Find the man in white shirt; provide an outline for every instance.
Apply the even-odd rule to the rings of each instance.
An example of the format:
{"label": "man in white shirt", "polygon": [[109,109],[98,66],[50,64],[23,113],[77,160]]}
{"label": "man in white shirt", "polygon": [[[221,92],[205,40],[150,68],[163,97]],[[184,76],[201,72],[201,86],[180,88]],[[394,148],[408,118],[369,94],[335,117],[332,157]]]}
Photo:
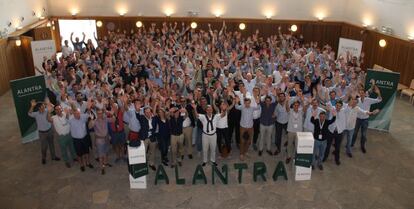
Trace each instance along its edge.
{"label": "man in white shirt", "polygon": [[[51,112],[48,112],[48,117],[49,121],[53,124],[55,132],[56,132],[57,140],[59,144],[61,152],[61,154],[67,168],[71,167],[70,161],[72,161],[76,159],[77,158],[74,147],[73,140],[70,134],[70,126],[68,118],[69,114],[67,113],[70,109],[65,109],[66,112],[63,112],[63,108],[59,105],[58,105],[54,108],[56,115],[51,116]],[[68,152],[70,153],[71,157],[69,160],[68,156]]]}
{"label": "man in white shirt", "polygon": [[226,112],[224,112],[220,115],[221,114],[213,114],[213,108],[209,105],[207,105],[206,112],[206,114],[199,114],[197,113],[196,104],[192,102],[192,107],[193,107],[196,118],[199,119],[203,126],[202,133],[202,139],[203,157],[203,161],[202,166],[205,166],[208,161],[208,150],[210,150],[210,160],[213,166],[217,166],[216,159],[215,154],[216,156],[217,137],[216,132],[217,124],[220,118],[225,116]]}
{"label": "man in white shirt", "polygon": [[62,47],[62,56],[65,58],[71,54],[73,53],[73,49],[68,45],[68,40],[66,40],[65,39],[64,44]]}
{"label": "man in white shirt", "polygon": [[[356,140],[359,129],[361,129],[361,151],[366,154],[366,149],[365,145],[367,140],[366,134],[368,127],[368,123],[369,115],[363,114],[358,114],[355,127],[355,131],[353,135],[352,142],[352,146],[354,145]],[[379,96],[375,99],[367,97],[365,91],[362,89],[359,90],[360,99],[359,97],[358,101],[358,105],[361,109],[366,111],[370,111],[371,105],[378,103],[382,101],[381,93],[377,86],[376,88],[375,86],[375,93]]]}
{"label": "man in white shirt", "polygon": [[329,108],[330,113],[329,115],[329,119],[332,119],[334,115],[335,117],[336,115],[336,119],[328,128],[332,136],[328,138],[327,148],[326,149],[324,157],[324,161],[326,161],[328,157],[330,152],[330,148],[334,140],[335,146],[334,154],[335,156],[335,161],[338,166],[341,164],[340,161],[340,150],[343,134],[343,132],[346,128],[346,113],[343,109],[343,103],[341,100],[337,100],[336,103],[335,108]]}
{"label": "man in white shirt", "polygon": [[352,154],[351,147],[352,139],[354,132],[355,127],[358,113],[359,114],[365,114],[369,115],[373,113],[372,112],[366,111],[357,106],[357,100],[355,97],[351,97],[348,104],[344,109],[347,117],[346,124],[346,130],[344,131],[344,135],[345,135],[347,140],[346,147],[346,152],[348,157],[352,158]]}

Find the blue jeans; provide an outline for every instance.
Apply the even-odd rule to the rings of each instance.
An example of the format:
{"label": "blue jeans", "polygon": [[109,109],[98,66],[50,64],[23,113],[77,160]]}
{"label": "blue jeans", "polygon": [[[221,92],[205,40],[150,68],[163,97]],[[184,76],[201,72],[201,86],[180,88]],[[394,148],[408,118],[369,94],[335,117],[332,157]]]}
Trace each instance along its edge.
{"label": "blue jeans", "polygon": [[352,153],[351,146],[352,142],[352,138],[354,134],[354,130],[356,129],[351,129],[353,130],[345,130],[344,133],[347,140],[346,145],[346,153],[350,154]]}
{"label": "blue jeans", "polygon": [[365,144],[367,140],[366,133],[367,133],[368,125],[368,119],[361,119],[357,118],[356,123],[355,131],[353,135],[352,142],[352,147],[355,144],[358,132],[359,132],[359,129],[361,129],[361,147],[365,148]]}
{"label": "blue jeans", "polygon": [[327,145],[327,140],[321,141],[315,139],[314,144],[313,162],[314,167],[315,166],[318,165],[322,165],[322,163],[324,156]]}

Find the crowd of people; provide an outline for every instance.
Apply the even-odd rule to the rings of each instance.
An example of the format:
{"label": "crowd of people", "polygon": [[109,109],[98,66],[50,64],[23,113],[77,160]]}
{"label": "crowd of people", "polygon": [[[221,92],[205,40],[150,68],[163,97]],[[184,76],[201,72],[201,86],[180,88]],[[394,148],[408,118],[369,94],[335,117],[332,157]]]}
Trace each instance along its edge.
{"label": "crowd of people", "polygon": [[219,163],[216,159],[236,157],[245,162],[255,151],[259,155],[282,155],[288,165],[295,155],[295,137],[297,132],[312,132],[315,140],[313,167],[323,170],[323,162],[327,160],[333,145],[336,165],[340,165],[342,138],[346,140],[346,153],[349,158],[360,131],[360,151],[366,152],[368,117],[377,111],[370,111],[370,105],[381,102],[381,93],[375,85],[371,90],[377,97],[372,99],[364,89],[365,73],[363,66],[363,55],[355,57],[348,53],[336,57],[332,48],[293,34],[282,34],[280,28],[271,37],[262,37],[259,30],[247,37],[236,31],[228,31],[224,21],[221,30],[213,30],[209,24],[207,30],[191,29],[189,25],[174,23],[145,26],[130,34],[112,32],[96,40],[98,44],[94,46],[91,40],[71,40],[73,49],[65,39],[61,57],[46,58],[43,64],[48,90],[47,101],[32,101],[29,115],[36,119],[41,143],[42,163],[46,164],[46,154],[49,146],[52,160],[61,160],[55,154],[54,141],[58,142],[63,160],[67,167],[71,167],[74,160],[78,162],[82,171],[87,167],[93,168],[92,159],[97,159],[103,175],[106,168],[111,165],[107,157],[111,147],[115,154],[115,163],[127,162],[126,146],[140,146],[142,142],[146,146],[148,167],[155,171],[157,163],[173,167],[182,165],[185,158],[191,160],[196,152],[203,166],[210,162],[213,166]]}

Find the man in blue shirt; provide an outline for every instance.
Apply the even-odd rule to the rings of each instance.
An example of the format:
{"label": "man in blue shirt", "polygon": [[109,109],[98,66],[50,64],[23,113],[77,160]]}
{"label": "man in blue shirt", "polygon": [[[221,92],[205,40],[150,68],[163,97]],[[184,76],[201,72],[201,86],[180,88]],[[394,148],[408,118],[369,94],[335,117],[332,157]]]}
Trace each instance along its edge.
{"label": "man in blue shirt", "polygon": [[35,100],[31,100],[31,106],[29,110],[28,115],[36,120],[37,127],[39,134],[39,138],[41,143],[42,163],[42,164],[46,164],[47,147],[48,148],[49,148],[52,158],[52,160],[58,161],[61,159],[57,157],[56,156],[54,146],[54,141],[53,133],[51,129],[51,124],[48,120],[48,111],[50,111],[46,109],[45,104],[41,103],[39,107],[39,110],[34,112],[34,109],[37,104]]}

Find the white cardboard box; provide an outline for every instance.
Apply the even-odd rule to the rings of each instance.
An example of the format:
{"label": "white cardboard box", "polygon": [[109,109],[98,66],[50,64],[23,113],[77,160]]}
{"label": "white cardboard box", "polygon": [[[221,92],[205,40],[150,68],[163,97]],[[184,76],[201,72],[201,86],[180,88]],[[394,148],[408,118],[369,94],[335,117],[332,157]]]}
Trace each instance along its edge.
{"label": "white cardboard box", "polygon": [[314,149],[314,141],[313,134],[310,132],[297,132],[296,143],[296,151],[297,153],[306,154],[312,154]]}
{"label": "white cardboard box", "polygon": [[294,168],[295,172],[294,170],[295,176],[295,181],[310,180],[311,178],[311,174],[312,170],[311,167],[309,168],[299,166],[295,166]]}
{"label": "white cardboard box", "polygon": [[147,176],[144,176],[134,179],[131,174],[129,174],[130,186],[131,189],[146,189],[147,187],[147,182],[146,180]]}
{"label": "white cardboard box", "polygon": [[[129,146],[127,147],[128,151],[128,155],[129,163],[130,165],[144,163],[146,162],[146,155],[145,146],[143,142],[139,147],[131,147]],[[146,189],[147,187],[146,178],[148,177],[144,176],[134,179],[131,174],[129,174],[130,186],[131,189]]]}
{"label": "white cardboard box", "polygon": [[146,161],[146,154],[145,147],[144,143],[140,143],[142,144],[138,147],[132,147],[128,146],[128,155],[129,163],[130,165],[135,164],[145,163]]}

